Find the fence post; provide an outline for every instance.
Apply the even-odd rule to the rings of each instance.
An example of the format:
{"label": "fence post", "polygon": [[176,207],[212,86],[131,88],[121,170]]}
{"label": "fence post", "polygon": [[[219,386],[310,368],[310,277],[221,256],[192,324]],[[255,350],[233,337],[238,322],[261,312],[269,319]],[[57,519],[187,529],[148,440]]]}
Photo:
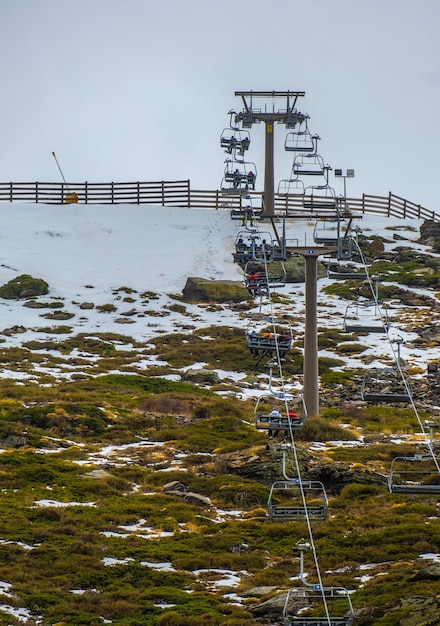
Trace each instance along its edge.
{"label": "fence post", "polygon": [[10,185],[10,202],[13,202],[13,184],[11,180]]}
{"label": "fence post", "polygon": [[137,185],[137,203],[139,206],[140,202],[140,183],[138,180]]}
{"label": "fence post", "polygon": [[187,207],[188,209],[191,208],[191,194],[190,179],[188,179],[187,182]]}
{"label": "fence post", "polygon": [[36,182],[35,185],[35,200],[37,204],[39,200],[38,197],[38,182]]}

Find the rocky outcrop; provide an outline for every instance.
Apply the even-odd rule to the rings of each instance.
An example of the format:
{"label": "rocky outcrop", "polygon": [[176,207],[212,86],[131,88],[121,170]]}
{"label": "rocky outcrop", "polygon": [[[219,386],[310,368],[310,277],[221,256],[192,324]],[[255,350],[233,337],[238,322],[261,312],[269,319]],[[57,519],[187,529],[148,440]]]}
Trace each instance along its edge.
{"label": "rocky outcrop", "polygon": [[183,498],[185,502],[191,503],[199,506],[211,508],[212,506],[212,502],[208,497],[189,491],[188,487],[179,481],[171,481],[170,483],[166,483],[162,488],[162,491],[168,495],[177,496]]}
{"label": "rocky outcrop", "polygon": [[6,299],[27,299],[38,296],[47,294],[49,290],[49,286],[47,282],[42,279],[35,278],[27,274],[23,274],[11,280],[7,283],[0,287],[0,297]]}
{"label": "rocky outcrop", "polygon": [[[438,626],[440,623],[440,598],[436,597],[418,595],[416,596],[407,596],[401,599],[401,607],[406,609],[407,615],[398,622],[400,626]],[[392,616],[392,612],[388,615]]]}
{"label": "rocky outcrop", "polygon": [[200,369],[189,369],[182,374],[182,380],[187,381],[192,383],[212,385],[219,383],[219,377],[217,372],[210,370]]}
{"label": "rocky outcrop", "polygon": [[433,221],[425,220],[420,227],[420,237],[417,242],[424,245],[430,246],[433,252],[440,253],[440,223]]}
{"label": "rocky outcrop", "polygon": [[216,281],[203,278],[193,277],[189,277],[182,292],[184,299],[189,302],[240,302],[249,299],[249,294],[245,286],[241,282],[226,280],[220,281]]}

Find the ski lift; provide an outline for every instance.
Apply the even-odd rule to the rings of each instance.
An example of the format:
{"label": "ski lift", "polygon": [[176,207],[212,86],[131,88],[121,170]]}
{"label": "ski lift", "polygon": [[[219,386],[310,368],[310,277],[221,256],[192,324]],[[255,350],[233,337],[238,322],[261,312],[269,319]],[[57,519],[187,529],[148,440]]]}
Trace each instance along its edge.
{"label": "ski lift", "polygon": [[[277,288],[285,286],[286,282],[286,271],[284,265],[281,261],[276,263],[276,268],[273,263],[263,265],[259,264],[256,264],[254,260],[246,264],[245,271],[245,286],[252,295],[256,295],[262,293],[267,293],[270,288]],[[262,243],[263,246],[268,245],[267,255],[270,251],[270,247],[267,243]]]}
{"label": "ski lift", "polygon": [[[230,215],[232,220],[240,220],[243,226],[245,226],[248,230],[247,224],[249,223],[253,225],[255,221],[261,218],[263,213],[262,208],[255,208],[249,204],[244,207],[243,206],[231,208]],[[249,199],[249,195],[246,193],[246,199]]]}
{"label": "ski lift", "polygon": [[286,595],[283,613],[286,625],[293,626],[352,626],[354,615],[350,594],[347,589],[340,587],[324,587],[320,584],[314,584],[307,582],[306,575],[304,571],[304,552],[311,549],[310,544],[301,540],[296,544],[300,552],[300,570],[299,577],[303,587],[291,588]]}
{"label": "ski lift", "polygon": [[245,131],[229,127],[223,130],[220,139],[220,146],[229,154],[233,154],[237,153],[243,155],[249,149],[250,141],[250,136],[249,131]]}
{"label": "ski lift", "polygon": [[440,494],[440,476],[439,467],[434,458],[431,454],[416,454],[412,456],[401,456],[395,457],[392,461],[388,481],[388,488],[391,493],[416,494]]}
{"label": "ski lift", "polygon": [[298,478],[279,480],[273,483],[268,498],[268,513],[271,520],[280,522],[289,521],[305,521],[308,519],[312,521],[326,520],[328,512],[328,501],[325,489],[323,483],[312,480],[302,481]]}
{"label": "ski lift", "polygon": [[292,169],[293,177],[294,178],[298,176],[328,176],[329,166],[324,164],[322,156],[315,154],[300,154],[295,157]]}
{"label": "ski lift", "polygon": [[336,246],[336,258],[339,260],[346,260],[351,259],[353,252],[353,239],[350,232],[352,218],[345,218],[338,212],[336,216],[324,218],[318,218],[315,224],[313,235],[314,242],[319,245]]}
{"label": "ski lift", "polygon": [[283,521],[289,521],[326,520],[328,512],[328,501],[324,485],[319,481],[311,480],[303,481],[298,477],[288,477],[286,469],[287,464],[286,457],[288,446],[284,445],[282,448],[282,471],[284,479],[274,482],[271,488],[268,500],[268,509],[269,515],[272,520]]}
{"label": "ski lift", "polygon": [[[247,264],[250,260],[265,262],[271,260],[273,248],[275,248],[272,241],[269,245],[264,237],[265,235],[270,242],[271,233],[258,232],[254,227],[247,227],[245,222],[246,231],[241,231],[237,234],[235,242],[235,253],[234,258],[237,262]],[[249,208],[247,209],[246,220],[251,214],[253,216],[253,210]],[[261,243],[258,241],[263,237]]]}
{"label": "ski lift", "polygon": [[299,399],[292,396],[285,396],[284,394],[264,393],[258,399],[254,411],[254,419],[257,430],[267,430],[269,435],[280,432],[287,433],[299,430],[303,427],[306,414],[305,404],[302,395]]}
{"label": "ski lift", "polygon": [[368,301],[362,302],[358,301],[347,305],[343,324],[345,332],[360,333],[387,333],[389,329],[389,324],[385,309],[384,318],[376,301]]}
{"label": "ski lift", "polygon": [[246,195],[250,189],[255,190],[256,172],[256,167],[254,163],[239,161],[232,159],[226,159],[226,166],[221,188],[223,192],[228,192]]}
{"label": "ski lift", "polygon": [[311,210],[309,211],[322,210],[329,210],[333,212],[337,211],[340,204],[340,200],[336,195],[335,190],[326,183],[325,185],[311,186],[306,187],[304,191],[303,204],[304,208]]}
{"label": "ski lift", "polygon": [[313,237],[315,244],[337,245],[339,237],[340,223],[339,217],[329,217],[327,218],[320,218],[316,220],[314,228]]}
{"label": "ski lift", "polygon": [[[346,588],[338,587],[322,587],[318,585],[291,588],[287,593],[283,612],[285,626],[352,626],[354,622],[354,613],[349,592]],[[329,615],[325,615],[328,610]]]}
{"label": "ski lift", "polygon": [[348,264],[342,264],[338,262],[330,264],[327,269],[327,274],[328,278],[336,280],[365,280],[368,276],[364,269],[357,269],[355,265]]}
{"label": "ski lift", "polygon": [[393,367],[377,368],[368,368],[364,374],[361,387],[361,397],[363,401],[374,403],[407,403],[411,401],[412,397],[411,384],[408,374],[400,368]]}
{"label": "ski lift", "polygon": [[287,328],[283,331],[274,333],[272,329],[266,328],[259,332],[254,329],[249,328],[246,332],[246,344],[250,351],[251,355],[259,357],[257,364],[265,357],[271,357],[276,354],[283,358],[291,347],[292,343],[292,333],[290,328]]}
{"label": "ski lift", "polygon": [[286,137],[284,145],[284,150],[289,151],[300,152],[312,154],[316,154],[318,141],[321,138],[317,135],[312,135],[308,130],[289,132]]}
{"label": "ski lift", "polygon": [[279,182],[277,192],[279,194],[287,194],[304,195],[304,182],[300,179],[296,177],[292,177],[288,179],[283,179]]}

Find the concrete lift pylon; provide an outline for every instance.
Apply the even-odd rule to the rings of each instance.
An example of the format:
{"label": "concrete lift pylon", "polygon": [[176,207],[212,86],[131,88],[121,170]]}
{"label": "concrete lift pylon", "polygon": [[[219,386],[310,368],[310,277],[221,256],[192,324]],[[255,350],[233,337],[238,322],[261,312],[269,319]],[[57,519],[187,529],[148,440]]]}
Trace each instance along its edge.
{"label": "concrete lift pylon", "polygon": [[[262,217],[270,219],[276,234],[276,229],[274,221],[275,214],[274,191],[274,123],[282,123],[288,128],[293,128],[307,119],[308,115],[297,112],[295,108],[298,98],[305,95],[305,91],[236,91],[234,95],[242,98],[243,110],[237,115],[244,128],[251,128],[254,123],[265,122],[265,160]],[[319,256],[334,253],[338,249],[332,246],[288,247],[289,252],[304,256],[305,260],[305,324],[303,378],[303,397],[308,417],[319,416],[319,389],[317,323],[317,261]],[[276,110],[272,105],[272,111],[253,109],[253,98],[286,98],[286,104],[285,109]]]}

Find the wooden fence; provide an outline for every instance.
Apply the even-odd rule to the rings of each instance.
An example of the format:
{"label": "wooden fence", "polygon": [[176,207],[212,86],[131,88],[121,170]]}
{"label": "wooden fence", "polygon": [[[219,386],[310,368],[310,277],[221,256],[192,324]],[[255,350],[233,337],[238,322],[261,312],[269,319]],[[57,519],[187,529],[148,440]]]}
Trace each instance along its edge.
{"label": "wooden fence", "polygon": [[[262,192],[250,191],[250,202],[245,196],[225,194],[222,190],[193,190],[189,180],[174,181],[103,183],[18,182],[0,183],[0,202],[22,202],[56,204],[63,204],[74,202],[89,204],[149,204],[163,206],[200,209],[227,210],[235,210],[244,208],[251,202],[253,209],[262,207]],[[391,193],[386,196],[379,196],[363,194],[360,198],[346,198],[345,205],[353,212],[375,214],[399,218],[415,218],[436,221],[440,221],[440,214]],[[330,215],[335,213],[334,207],[323,208],[320,198],[325,201],[324,197],[314,196],[314,201],[320,206],[319,210],[313,210],[302,194],[275,194],[274,203],[275,215],[298,216],[298,217]]]}

